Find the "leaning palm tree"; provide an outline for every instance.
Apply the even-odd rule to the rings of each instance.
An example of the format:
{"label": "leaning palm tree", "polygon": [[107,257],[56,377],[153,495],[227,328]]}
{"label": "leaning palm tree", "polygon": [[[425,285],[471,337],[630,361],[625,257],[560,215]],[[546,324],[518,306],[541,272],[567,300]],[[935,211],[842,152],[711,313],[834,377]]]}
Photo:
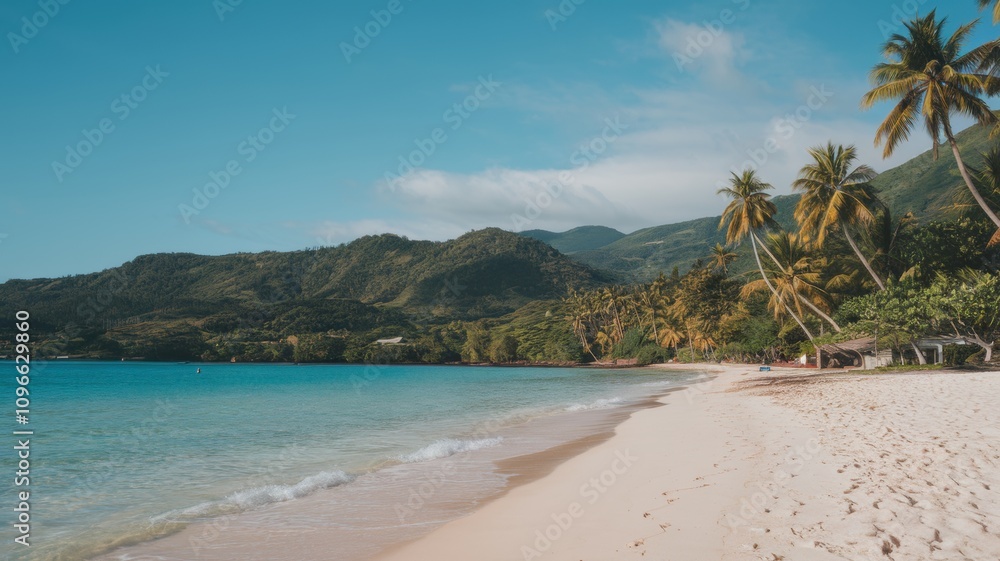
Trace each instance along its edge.
{"label": "leaning palm tree", "polygon": [[795,209],[795,218],[800,224],[802,238],[807,241],[814,240],[817,247],[822,247],[829,233],[835,230],[841,231],[852,249],[881,291],[885,289],[885,284],[860,249],[851,232],[852,228],[871,224],[874,220],[874,214],[871,208],[877,199],[869,183],[877,174],[873,169],[865,165],[852,167],[858,155],[854,146],[833,145],[830,141],[825,147],[821,146],[810,148],[809,153],[814,160],[802,168],[797,179],[792,184],[793,190],[804,192]]}
{"label": "leaning palm tree", "polygon": [[1000,22],[1000,0],[977,0],[981,10],[988,8],[990,4],[993,4],[992,13],[992,19],[994,24]]}
{"label": "leaning palm tree", "polygon": [[583,294],[571,289],[570,293],[564,301],[568,309],[567,318],[571,323],[574,334],[579,337],[584,351],[591,355],[595,362],[599,362],[593,351],[588,335],[590,329],[588,324],[594,313],[591,307],[589,300]]}
{"label": "leaning palm tree", "polygon": [[875,146],[884,145],[883,156],[888,158],[909,135],[917,120],[921,118],[932,139],[933,152],[936,159],[942,133],[952,150],[961,176],[978,204],[999,229],[1000,219],[978,191],[963,161],[952,129],[951,116],[957,114],[974,118],[980,125],[995,125],[1000,121],[981,96],[1000,91],[1000,78],[981,72],[984,62],[996,48],[995,40],[961,55],[962,47],[977,22],[961,25],[947,40],[942,31],[947,18],[938,19],[933,9],[927,16],[904,23],[907,31],[905,35],[893,34],[883,47],[883,54],[891,61],[877,64],[869,74],[874,88],[864,95],[861,102],[862,108],[867,109],[882,101],[898,101],[876,132]]}
{"label": "leaning palm tree", "polygon": [[620,307],[623,302],[623,291],[621,287],[617,286],[611,286],[604,289],[600,292],[600,301],[604,307],[604,311],[608,314],[611,320],[613,329],[610,335],[616,343],[620,341],[624,338],[624,326],[621,314]]}
{"label": "leaning palm tree", "polygon": [[749,236],[758,269],[764,282],[776,299],[780,301],[788,313],[812,341],[813,336],[800,318],[781,297],[765,272],[761,261],[758,249],[759,239],[757,234],[766,227],[774,224],[773,216],[778,211],[767,192],[774,187],[760,180],[753,169],[747,169],[739,174],[733,172],[729,181],[731,185],[719,189],[717,193],[728,196],[731,200],[724,211],[719,226],[720,230],[726,226],[726,240],[728,244],[738,244]]}
{"label": "leaning palm tree", "polygon": [[[790,301],[795,303],[795,309],[800,316],[805,315],[804,305],[819,316],[831,323],[835,330],[840,333],[840,327],[820,307],[830,309],[829,296],[824,289],[820,265],[813,257],[800,236],[782,231],[768,235],[766,241],[771,254],[775,257],[774,267],[768,267],[776,289],[768,305],[774,313],[775,319],[779,320],[788,313],[782,302]],[[760,279],[744,285],[742,292],[743,298],[766,288]]]}
{"label": "leaning palm tree", "polygon": [[641,307],[645,317],[648,317],[652,332],[650,335],[653,341],[659,343],[660,339],[659,328],[659,320],[662,309],[667,307],[669,299],[665,293],[665,289],[666,279],[662,272],[658,278],[649,284],[640,288],[637,294],[638,303]]}

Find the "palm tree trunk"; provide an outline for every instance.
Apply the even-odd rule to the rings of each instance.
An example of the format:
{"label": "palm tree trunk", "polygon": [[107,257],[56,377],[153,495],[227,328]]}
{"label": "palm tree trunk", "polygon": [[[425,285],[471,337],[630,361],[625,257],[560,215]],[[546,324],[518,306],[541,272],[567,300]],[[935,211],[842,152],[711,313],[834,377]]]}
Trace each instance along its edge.
{"label": "palm tree trunk", "polygon": [[624,330],[622,321],[618,310],[617,305],[612,305],[614,306],[615,320],[615,324],[617,329],[619,341],[623,340],[624,336]]}
{"label": "palm tree trunk", "polygon": [[765,283],[779,302],[781,302],[787,312],[796,322],[805,333],[810,341],[815,338],[801,320],[781,297],[765,272],[762,265],[757,247],[757,239],[756,234],[751,234],[751,241],[756,262],[759,270]]}
{"label": "palm tree trunk", "polygon": [[885,286],[882,280],[876,273],[869,262],[860,250],[852,236],[846,223],[841,222],[841,228],[849,244],[857,256],[878,286],[881,291],[885,291]]}
{"label": "palm tree trunk", "polygon": [[841,328],[829,315],[825,313],[801,294],[797,294],[798,299],[820,317],[829,323],[836,333],[841,333]]}
{"label": "palm tree trunk", "polygon": [[996,226],[1000,229],[1000,219],[988,204],[974,184],[961,156],[957,142],[952,133],[950,123],[946,121],[944,124],[944,128],[947,139],[955,158],[959,171],[969,190],[979,205]]}
{"label": "palm tree trunk", "polygon": [[[819,316],[830,324],[837,333],[841,333],[841,329],[839,326],[830,316],[826,314],[800,294],[797,293],[797,298]],[[777,267],[781,268],[781,266],[777,259],[765,244],[761,243],[761,246]]]}
{"label": "palm tree trunk", "polygon": [[916,344],[916,342],[911,340],[910,344],[916,355],[917,360],[920,365],[926,365],[927,361],[922,352]]}
{"label": "palm tree trunk", "polygon": [[632,307],[633,313],[636,319],[637,326],[641,331],[642,327],[642,322],[637,303],[633,302]]}

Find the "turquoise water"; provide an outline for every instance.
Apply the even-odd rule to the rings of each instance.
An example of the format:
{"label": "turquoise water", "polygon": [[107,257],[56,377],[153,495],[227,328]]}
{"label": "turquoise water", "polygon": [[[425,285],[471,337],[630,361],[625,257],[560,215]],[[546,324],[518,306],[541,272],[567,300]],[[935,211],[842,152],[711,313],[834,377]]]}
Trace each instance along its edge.
{"label": "turquoise water", "polygon": [[[0,547],[3,559],[86,559],[121,544],[135,543],[175,532],[194,521],[303,498],[318,491],[351,484],[360,475],[394,465],[429,461],[458,453],[506,446],[496,429],[543,417],[619,406],[691,377],[651,370],[616,370],[411,366],[184,364],[120,362],[97,363],[56,361],[37,369],[31,381],[31,470],[31,549],[13,544],[11,508],[4,508],[8,537]],[[14,454],[7,448],[4,502],[14,503]],[[13,410],[13,376],[6,376],[3,389]]]}

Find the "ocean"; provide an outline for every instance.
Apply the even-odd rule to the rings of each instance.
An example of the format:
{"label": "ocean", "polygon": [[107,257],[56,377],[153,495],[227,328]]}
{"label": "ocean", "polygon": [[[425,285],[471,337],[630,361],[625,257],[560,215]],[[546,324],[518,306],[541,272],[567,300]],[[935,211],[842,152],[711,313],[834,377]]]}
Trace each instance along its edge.
{"label": "ocean", "polygon": [[[0,547],[0,559],[74,561],[97,558],[222,559],[233,557],[241,536],[261,529],[343,532],[347,543],[352,535],[369,536],[365,543],[324,557],[331,559],[362,559],[391,542],[414,537],[465,513],[503,488],[509,476],[497,468],[497,461],[559,445],[605,427],[612,413],[693,380],[699,374],[648,369],[623,370],[432,366],[294,365],[53,361],[36,367],[30,383],[31,474],[31,548],[14,543],[14,482],[16,437],[9,436],[4,469],[7,538]],[[14,376],[6,376],[2,386],[13,407]]]}

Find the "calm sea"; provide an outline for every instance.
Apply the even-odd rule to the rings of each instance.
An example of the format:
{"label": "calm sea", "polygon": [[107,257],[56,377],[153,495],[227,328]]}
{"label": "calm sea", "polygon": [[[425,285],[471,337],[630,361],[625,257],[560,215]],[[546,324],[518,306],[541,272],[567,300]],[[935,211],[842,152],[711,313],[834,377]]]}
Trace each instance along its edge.
{"label": "calm sea", "polygon": [[[452,456],[493,458],[512,455],[531,440],[518,428],[558,418],[569,426],[595,412],[612,410],[691,380],[697,375],[642,369],[604,371],[583,369],[405,366],[194,364],[54,361],[36,369],[31,381],[31,543],[30,549],[13,543],[15,440],[10,435],[2,461],[5,538],[0,546],[0,559],[76,561],[106,554],[119,546],[141,544],[220,517],[246,516],[279,505],[334,491],[324,503],[323,518],[342,516],[329,506],[358,494],[372,502],[370,490],[392,475]],[[479,488],[502,484],[502,480],[484,473],[464,479]],[[14,375],[3,377],[3,392],[14,415]],[[359,504],[344,506],[342,523],[359,512]]]}

